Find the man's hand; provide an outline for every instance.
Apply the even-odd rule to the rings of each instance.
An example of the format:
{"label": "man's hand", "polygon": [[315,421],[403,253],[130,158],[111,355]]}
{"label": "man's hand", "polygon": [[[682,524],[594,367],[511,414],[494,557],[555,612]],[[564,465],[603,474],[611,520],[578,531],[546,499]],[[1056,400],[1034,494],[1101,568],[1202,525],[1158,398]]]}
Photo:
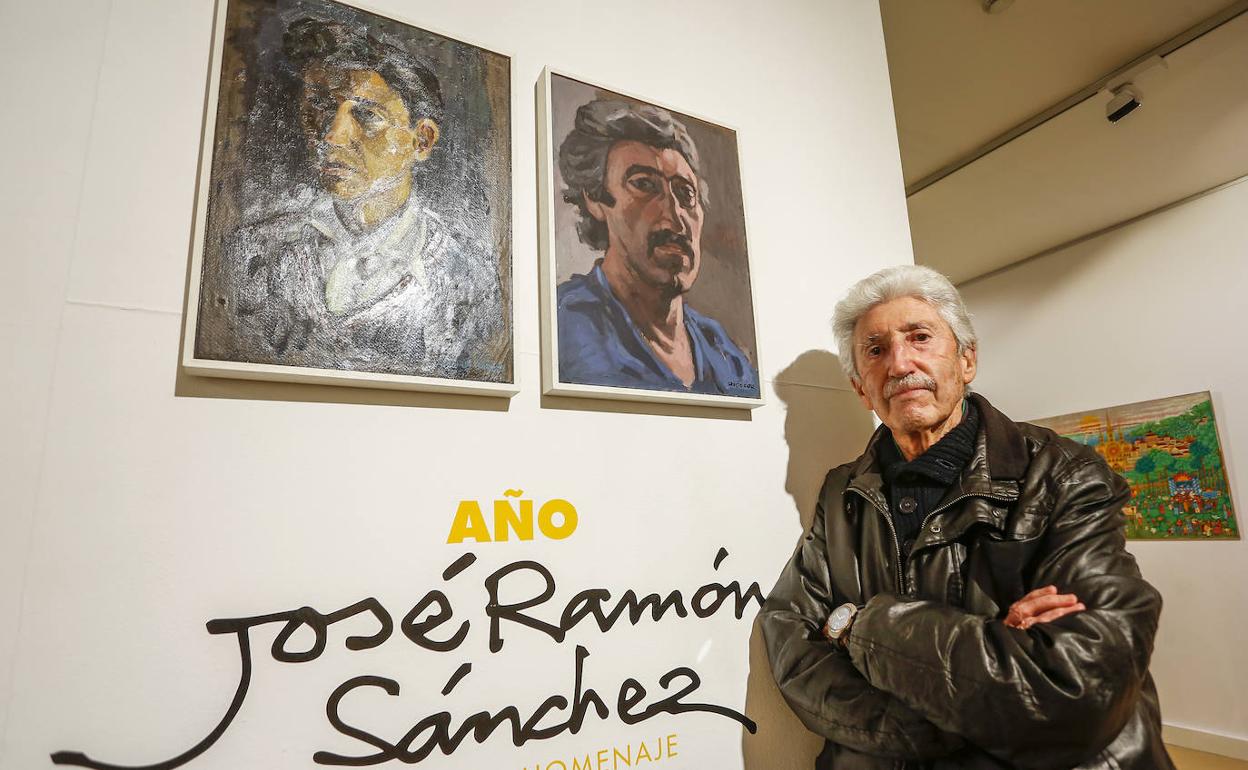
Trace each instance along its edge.
{"label": "man's hand", "polygon": [[1059,594],[1056,586],[1050,585],[1032,591],[1019,600],[1012,604],[1004,621],[1005,625],[1014,628],[1025,630],[1038,623],[1045,623],[1087,609],[1074,594]]}

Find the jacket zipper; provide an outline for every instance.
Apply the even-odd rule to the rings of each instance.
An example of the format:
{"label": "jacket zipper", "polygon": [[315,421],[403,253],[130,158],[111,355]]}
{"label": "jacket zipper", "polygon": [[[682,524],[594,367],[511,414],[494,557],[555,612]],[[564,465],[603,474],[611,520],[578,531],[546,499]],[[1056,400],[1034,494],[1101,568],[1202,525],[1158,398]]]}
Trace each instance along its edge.
{"label": "jacket zipper", "polygon": [[900,545],[891,517],[886,509],[881,507],[873,500],[863,492],[856,489],[849,489],[866,501],[882,515],[887,526],[894,545],[896,558],[895,565],[898,586],[904,594],[909,590],[903,573]]}
{"label": "jacket zipper", "polygon": [[923,520],[918,531],[922,532],[926,527],[931,518],[945,510],[962,501],[974,497],[978,497],[992,500],[1000,502],[1014,502],[1018,500],[1017,496],[1012,497],[995,495],[983,493],[968,493],[955,498],[942,505],[940,505],[928,514]]}

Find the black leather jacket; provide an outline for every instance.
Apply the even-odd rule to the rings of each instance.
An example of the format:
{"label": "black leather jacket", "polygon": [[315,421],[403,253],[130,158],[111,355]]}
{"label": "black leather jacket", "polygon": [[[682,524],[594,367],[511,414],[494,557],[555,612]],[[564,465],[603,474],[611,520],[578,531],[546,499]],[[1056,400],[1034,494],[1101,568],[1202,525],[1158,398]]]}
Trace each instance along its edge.
{"label": "black leather jacket", "polygon": [[[1035,426],[1012,422],[977,394],[972,396],[982,415],[976,450],[960,478],[926,520],[909,557],[902,562],[887,511],[874,449],[888,428],[878,430],[861,458],[828,473],[813,523],[763,608],[762,626],[775,680],[792,708],[811,730],[829,739],[816,770],[891,768],[1173,768],[1161,741],[1158,697],[1147,669],[1162,602],[1157,591],[1142,579],[1133,557],[1125,551],[1122,507],[1130,489],[1092,450]],[[1009,606],[1029,591],[1050,584],[1077,595],[1088,609],[1022,632],[1002,624]],[[847,601],[860,605],[845,650],[824,640],[820,629],[832,609]]]}

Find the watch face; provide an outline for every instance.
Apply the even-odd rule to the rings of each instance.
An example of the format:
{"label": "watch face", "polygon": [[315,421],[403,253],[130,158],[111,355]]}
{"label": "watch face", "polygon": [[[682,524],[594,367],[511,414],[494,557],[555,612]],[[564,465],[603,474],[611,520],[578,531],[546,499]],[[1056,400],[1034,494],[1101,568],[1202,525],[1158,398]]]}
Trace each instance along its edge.
{"label": "watch face", "polygon": [[839,607],[834,611],[829,619],[828,625],[830,630],[835,633],[844,629],[848,623],[851,614],[848,608],[844,607]]}

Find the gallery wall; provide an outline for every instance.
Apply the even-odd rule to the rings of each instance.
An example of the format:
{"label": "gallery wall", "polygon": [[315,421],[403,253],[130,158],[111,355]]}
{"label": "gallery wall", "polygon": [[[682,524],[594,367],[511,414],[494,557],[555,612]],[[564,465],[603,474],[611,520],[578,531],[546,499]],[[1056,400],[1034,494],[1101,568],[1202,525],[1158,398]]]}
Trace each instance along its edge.
{"label": "gallery wall", "polygon": [[[525,714],[554,692],[571,698],[576,645],[585,647],[584,682],[613,704],[619,683],[632,676],[656,694],[664,671],[695,668],[703,684],[689,700],[744,712],[760,727],[748,740],[737,721],[712,713],[662,714],[636,725],[590,717],[581,731],[515,748],[502,734],[436,759],[437,768],[542,767],[583,754],[679,736],[671,767],[805,768],[815,747],[771,687],[749,607],[740,620],[727,608],[711,616],[578,629],[563,642],[508,623],[505,650],[489,652],[483,579],[509,562],[539,561],[559,582],[548,617],[581,588],[691,593],[709,582],[771,585],[797,539],[826,467],[856,454],[872,424],[839,376],[826,323],[834,300],[854,278],[912,258],[877,4],[793,0],[761,7],[747,2],[465,2],[433,4],[376,0],[373,9],[513,56],[515,349],[521,394],[508,400],[200,379],[179,374],[178,363],[213,12],[213,0],[67,0],[50,4],[4,0],[0,7],[0,65],[8,90],[0,128],[6,301],[0,304],[0,489],[0,767],[47,768],[52,751],[79,751],[115,764],[159,763],[193,746],[220,720],[240,680],[240,647],[232,635],[210,634],[205,622],[312,607],[325,614],[372,596],[398,620],[429,590],[441,588],[472,626],[461,648],[442,654],[414,646],[399,633],[377,649],[347,650],[342,639],[376,629],[361,617],[330,629],[325,653],[305,664],[280,663],[269,654],[276,626],[253,630],[251,687],[233,725],[191,768],[307,767],[315,750],[365,754],[369,747],[332,729],[325,714],[331,691],[354,676],[383,675],[402,684],[401,695],[356,691],[344,704],[344,717],[395,740],[425,715],[522,705]],[[547,65],[735,126],[739,135],[766,406],[751,412],[541,398],[539,378],[534,83]],[[447,545],[452,516],[465,499],[489,508],[509,488],[538,503],[560,497],[576,505],[580,527],[567,539]],[[443,569],[470,551],[478,560],[461,577],[444,579]],[[465,661],[474,668],[448,696],[439,693]],[[305,650],[314,640],[305,626],[290,645]],[[533,586],[508,583],[514,602]]]}
{"label": "gallery wall", "polygon": [[[962,286],[981,341],[977,388],[1015,419],[1038,418],[1206,390],[1211,392],[1241,531],[1248,511],[1248,362],[1244,359],[1243,298],[1248,292],[1248,227],[1248,185],[1242,182],[1111,232]],[[1130,542],[1144,575],[1161,591],[1165,603],[1152,664],[1161,697],[1162,713],[1171,741],[1248,758],[1248,703],[1244,698],[1243,651],[1248,644],[1242,587],[1248,580],[1248,541],[1215,542]]]}

